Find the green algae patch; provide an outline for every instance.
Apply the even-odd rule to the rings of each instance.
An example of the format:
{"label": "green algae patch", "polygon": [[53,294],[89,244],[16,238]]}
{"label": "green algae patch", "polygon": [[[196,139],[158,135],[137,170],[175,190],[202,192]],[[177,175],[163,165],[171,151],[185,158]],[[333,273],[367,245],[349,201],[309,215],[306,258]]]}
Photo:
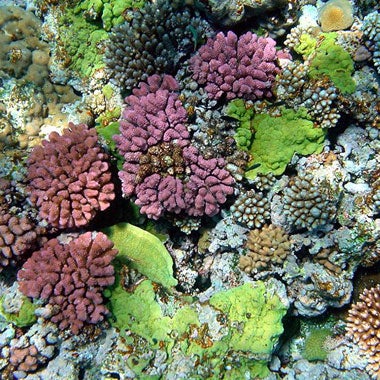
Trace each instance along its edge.
{"label": "green algae patch", "polygon": [[159,303],[156,300],[156,296],[153,283],[148,280],[144,280],[131,292],[126,291],[119,285],[110,291],[109,298],[109,306],[114,318],[113,325],[120,329],[121,333],[128,330],[138,335],[146,340],[153,347],[157,346],[160,342],[168,343],[173,341],[172,336],[180,336],[188,330],[190,325],[198,323],[197,314],[188,304],[181,305],[181,308],[173,312],[173,316],[164,315]]}
{"label": "green algae patch", "polygon": [[351,94],[355,91],[356,87],[355,81],[353,80],[352,75],[354,71],[354,63],[349,53],[344,48],[337,44],[335,42],[336,33],[328,33],[324,35],[325,39],[321,43],[316,49],[316,53],[311,59],[309,74],[310,78],[317,79],[325,76],[329,77],[336,87],[344,94]]}
{"label": "green algae patch", "polygon": [[[223,368],[228,367],[232,369],[224,372],[224,379],[245,378],[249,373],[249,378],[262,378],[270,374],[267,366],[274,348],[283,331],[282,318],[287,313],[287,308],[277,295],[270,295],[267,291],[264,283],[259,281],[254,284],[248,283],[226,291],[218,292],[210,298],[209,304],[223,314],[217,315],[217,319],[225,322],[225,334],[220,339],[202,340],[191,340],[186,350],[186,354],[195,354],[211,363],[211,367],[217,369],[216,375]],[[238,358],[237,360],[229,356],[232,351]],[[197,336],[203,336],[198,332]],[[213,335],[209,330],[208,334]]]}
{"label": "green algae patch", "polygon": [[22,296],[22,302],[21,306],[18,311],[19,312],[13,313],[9,313],[5,311],[3,305],[5,296],[0,298],[0,315],[8,322],[12,323],[18,327],[24,327],[32,325],[37,319],[35,315],[35,311],[37,306],[32,303],[26,296]]}
{"label": "green algae patch", "polygon": [[253,127],[255,131],[254,138],[249,150],[252,159],[248,164],[248,168],[245,174],[247,178],[251,179],[255,178],[257,174],[265,174],[272,173],[276,175],[282,174],[295,153],[302,155],[309,155],[315,153],[320,153],[323,149],[326,131],[320,128],[315,128],[313,123],[308,117],[306,110],[301,109],[296,112],[290,109],[281,108],[281,116],[276,117],[265,114],[256,114],[253,120]]}
{"label": "green algae patch", "polygon": [[108,33],[96,24],[89,22],[79,14],[76,14],[72,9],[68,9],[61,18],[59,27],[60,37],[63,44],[64,48],[71,59],[69,67],[78,73],[81,77],[88,78],[97,70],[105,67],[103,59],[105,48],[106,40],[108,40]]}
{"label": "green algae patch", "polygon": [[[146,378],[150,367],[149,359],[165,356],[165,376],[178,376],[181,369],[181,378],[197,379],[214,378],[233,379],[252,378],[263,378],[270,373],[267,366],[279,337],[283,331],[282,318],[287,311],[287,307],[273,291],[271,286],[262,282],[248,283],[241,286],[214,294],[209,301],[201,303],[194,298],[164,293],[164,289],[156,286],[149,280],[144,280],[131,289],[125,291],[120,281],[108,289],[106,295],[109,299],[108,307],[112,314],[111,323],[119,329],[131,353],[124,360],[138,378]],[[187,363],[184,367],[181,363]]]}
{"label": "green algae patch", "polygon": [[326,328],[313,328],[309,333],[305,340],[304,345],[302,352],[302,356],[309,361],[324,361],[327,357],[329,352],[325,345],[327,339],[332,336],[331,330]]}
{"label": "green algae patch", "polygon": [[113,27],[125,21],[126,16],[126,12],[129,9],[136,9],[140,8],[145,4],[146,0],[84,0],[79,2],[75,9],[75,13],[82,13],[85,18],[90,21],[101,21],[104,30],[109,31]]}
{"label": "green algae patch", "polygon": [[103,229],[103,231],[113,242],[115,247],[119,252],[115,260],[121,264],[125,264],[130,268],[135,269],[139,272],[147,277],[152,281],[157,283],[167,288],[169,288],[177,285],[177,281],[173,276],[173,260],[163,244],[156,236],[140,228],[128,223],[120,223],[113,226]]}
{"label": "green algae patch", "polygon": [[254,112],[252,108],[250,108],[244,100],[240,99],[234,99],[227,104],[226,110],[226,114],[230,117],[234,119],[239,121],[239,125],[235,133],[234,138],[239,149],[247,151],[251,145],[253,133],[253,126],[252,124],[254,116]]}
{"label": "green algae patch", "polygon": [[272,353],[274,347],[283,331],[282,318],[286,313],[287,309],[278,296],[274,295],[268,296],[263,282],[259,281],[254,285],[247,283],[241,286],[231,289],[227,291],[218,293],[211,297],[210,304],[224,313],[227,317],[230,324],[230,334],[228,338],[230,347],[236,350],[251,352],[261,355],[268,355]]}

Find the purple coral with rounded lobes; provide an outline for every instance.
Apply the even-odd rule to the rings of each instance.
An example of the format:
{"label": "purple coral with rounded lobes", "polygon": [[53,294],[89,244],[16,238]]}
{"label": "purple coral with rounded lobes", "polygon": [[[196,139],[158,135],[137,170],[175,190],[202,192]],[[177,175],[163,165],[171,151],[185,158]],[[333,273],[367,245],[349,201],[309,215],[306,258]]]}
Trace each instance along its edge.
{"label": "purple coral with rounded lobes", "polygon": [[76,228],[85,226],[93,219],[98,211],[102,211],[108,208],[115,195],[108,162],[108,157],[98,144],[96,129],[89,129],[87,125],[69,123],[69,128],[64,130],[62,136],[55,132],[50,133],[49,140],[44,140],[41,146],[36,146],[31,153],[28,160],[28,176],[31,202],[38,207],[40,217],[45,220],[52,226],[58,228]]}
{"label": "purple coral with rounded lobes", "polygon": [[[177,214],[185,213],[192,216],[215,215],[220,209],[220,205],[226,201],[226,197],[233,193],[234,180],[230,173],[224,169],[225,161],[221,158],[206,159],[201,156],[196,148],[190,145],[190,136],[186,126],[187,122],[187,113],[177,95],[174,91],[178,89],[178,85],[173,77],[166,75],[162,77],[155,75],[148,78],[148,82],[140,84],[126,100],[127,105],[123,112],[120,124],[120,134],[114,137],[117,146],[125,161],[123,168],[119,173],[122,184],[123,191],[126,196],[136,196],[136,204],[141,207],[140,211],[150,218],[157,219],[167,212]],[[172,144],[169,152],[163,148],[168,143]],[[161,152],[159,157],[153,155],[154,147],[156,152]],[[147,170],[147,164],[151,169]]]}
{"label": "purple coral with rounded lobes", "polygon": [[37,247],[40,236],[44,231],[43,227],[36,226],[34,222],[30,220],[27,216],[20,216],[12,215],[6,207],[0,204],[0,273],[3,268],[13,265],[20,261],[24,255]]}
{"label": "purple coral with rounded lobes", "polygon": [[109,310],[103,305],[102,288],[114,284],[114,269],[111,263],[118,251],[112,248],[113,244],[106,235],[100,232],[95,233],[87,232],[65,244],[55,238],[50,240],[39,250],[33,253],[31,257],[25,262],[22,268],[18,273],[19,288],[22,293],[31,298],[39,298],[45,300],[52,306],[53,312],[50,320],[58,325],[61,330],[69,327],[74,334],[78,333],[85,323],[95,324],[103,319]]}
{"label": "purple coral with rounded lobes", "polygon": [[223,32],[219,32],[214,38],[209,38],[207,41],[190,60],[190,68],[193,73],[193,77],[199,84],[204,85],[209,97],[213,99],[219,99],[225,94],[227,99],[242,98],[254,100],[272,96],[271,88],[276,76],[281,71],[276,62],[280,55],[275,49],[276,42],[271,38],[259,37],[255,34],[248,32],[239,37],[233,31],[228,31],[226,36]]}
{"label": "purple coral with rounded lobes", "polygon": [[214,216],[220,211],[220,205],[226,202],[227,196],[233,194],[234,190],[234,180],[230,173],[225,168],[225,160],[221,158],[206,159],[200,155],[195,147],[191,146],[184,149],[184,158],[190,168],[191,172],[189,180],[186,184],[186,188],[185,203],[189,205],[187,213],[192,216],[203,216],[201,215]]}
{"label": "purple coral with rounded lobes", "polygon": [[134,89],[132,94],[125,99],[127,106],[124,110],[120,122],[120,134],[114,137],[119,152],[123,155],[125,162],[119,176],[122,182],[122,188],[125,195],[130,196],[134,193],[137,184],[136,177],[139,167],[139,162],[141,155],[147,151],[149,147],[153,146],[161,142],[174,142],[180,146],[185,146],[189,144],[189,134],[185,124],[187,119],[187,115],[186,111],[174,90],[178,89],[178,85],[174,78],[168,75],[161,77],[158,75],[154,75],[148,78],[147,83],[140,83],[139,88]]}

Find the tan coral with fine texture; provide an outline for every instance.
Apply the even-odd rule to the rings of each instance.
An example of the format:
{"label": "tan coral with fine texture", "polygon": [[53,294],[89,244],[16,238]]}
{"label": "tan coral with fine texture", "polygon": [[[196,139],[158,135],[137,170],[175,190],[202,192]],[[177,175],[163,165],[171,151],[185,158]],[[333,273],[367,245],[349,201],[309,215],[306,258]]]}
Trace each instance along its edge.
{"label": "tan coral with fine texture", "polygon": [[368,357],[368,363],[367,369],[373,379],[380,379],[380,284],[370,289],[365,289],[360,296],[360,301],[353,305],[349,311],[349,315],[347,319],[347,324],[346,328],[347,334],[355,343],[359,345],[360,350]]}
{"label": "tan coral with fine texture", "polygon": [[340,30],[344,30],[350,27],[353,23],[353,8],[351,2],[348,0],[330,0],[325,4],[321,7],[318,13],[319,19],[321,26],[322,32],[328,32]]}
{"label": "tan coral with fine texture", "polygon": [[248,252],[247,255],[239,257],[239,268],[250,274],[255,270],[266,269],[272,264],[276,264],[281,265],[284,261],[290,252],[291,244],[288,235],[282,228],[272,225],[266,225],[261,229],[254,229],[249,232],[247,243]]}

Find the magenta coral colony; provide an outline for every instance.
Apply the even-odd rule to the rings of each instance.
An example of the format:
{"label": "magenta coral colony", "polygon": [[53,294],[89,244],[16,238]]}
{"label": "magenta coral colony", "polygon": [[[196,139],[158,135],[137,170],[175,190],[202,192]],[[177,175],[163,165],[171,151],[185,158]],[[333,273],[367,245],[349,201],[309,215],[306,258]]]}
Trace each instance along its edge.
{"label": "magenta coral colony", "polygon": [[120,123],[120,135],[115,136],[116,146],[125,159],[123,167],[119,174],[122,184],[123,191],[126,196],[136,195],[136,204],[141,207],[140,211],[153,219],[158,219],[166,213],[185,214],[198,217],[204,215],[213,216],[219,212],[220,207],[233,192],[234,179],[225,168],[225,162],[223,158],[216,158],[206,159],[200,155],[197,148],[191,146],[189,133],[187,129],[187,114],[176,92],[178,85],[175,79],[168,75],[161,76],[155,75],[148,78],[146,83],[141,83],[139,87],[133,90],[133,94],[126,98],[126,104]]}
{"label": "magenta coral colony", "polygon": [[27,177],[29,181],[30,200],[39,210],[40,217],[48,222],[50,226],[62,229],[67,228],[76,228],[86,226],[95,216],[98,211],[102,211],[108,208],[115,195],[108,162],[108,156],[98,144],[96,129],[90,129],[84,124],[77,125],[70,123],[69,128],[65,129],[62,136],[55,132],[51,133],[48,140],[44,140],[41,146],[36,146],[32,151],[28,159],[28,172]]}

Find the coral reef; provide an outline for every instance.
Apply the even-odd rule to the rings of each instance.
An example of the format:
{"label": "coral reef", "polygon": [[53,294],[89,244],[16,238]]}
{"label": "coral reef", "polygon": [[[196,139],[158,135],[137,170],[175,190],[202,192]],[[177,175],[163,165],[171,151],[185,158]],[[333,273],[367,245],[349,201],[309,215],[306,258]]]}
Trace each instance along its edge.
{"label": "coral reef", "polygon": [[87,232],[65,244],[61,243],[58,239],[51,239],[38,251],[34,252],[18,273],[20,291],[29,297],[42,299],[47,301],[50,307],[46,312],[49,319],[58,325],[61,330],[69,327],[73,334],[78,334],[85,323],[96,323],[104,319],[108,312],[107,308],[103,305],[102,288],[114,284],[114,269],[111,263],[118,251],[112,248],[114,244],[102,233],[95,233]]}
{"label": "coral reef", "polygon": [[380,16],[379,11],[375,11],[368,14],[363,20],[362,28],[364,36],[369,40],[371,44],[370,49],[373,53],[373,61],[376,68],[380,74]]}
{"label": "coral reef", "polygon": [[380,294],[380,284],[375,287],[370,289],[365,289],[360,296],[360,301],[352,305],[347,318],[347,335],[355,342],[368,358],[369,363],[367,367],[370,374],[376,379],[380,374],[380,357],[379,345],[380,343],[378,335],[379,324]]}
{"label": "coral reef", "polygon": [[190,68],[193,73],[193,78],[201,85],[205,85],[205,89],[211,99],[218,99],[225,95],[227,99],[232,99],[237,97],[248,99],[259,99],[272,96],[272,85],[276,75],[281,71],[276,62],[281,53],[276,51],[274,39],[261,37],[249,32],[238,37],[234,32],[230,31],[225,34],[220,32],[213,38],[209,38],[207,41],[190,60]]}
{"label": "coral reef", "polygon": [[48,222],[52,226],[58,228],[77,228],[87,225],[95,216],[97,212],[107,209],[114,198],[114,186],[111,180],[111,174],[107,160],[108,156],[100,147],[97,142],[96,129],[89,129],[85,124],[77,125],[70,123],[69,128],[65,129],[62,136],[54,132],[50,134],[50,139],[43,141],[42,146],[35,147],[28,158],[28,176],[31,202],[38,207],[40,217]]}
{"label": "coral reef", "polygon": [[257,174],[267,174],[271,173],[277,175],[282,174],[295,153],[303,155],[308,155],[314,153],[319,153],[323,147],[325,136],[324,130],[320,128],[315,128],[304,109],[296,112],[290,109],[283,108],[279,110],[280,115],[272,116],[264,113],[255,115],[252,124],[255,133],[253,137],[253,141],[249,149],[252,159],[249,163],[245,174],[247,178],[254,179]]}
{"label": "coral reef", "polygon": [[29,219],[25,216],[20,216],[12,215],[5,207],[0,205],[0,272],[6,267],[11,265],[14,266],[29,252],[30,252],[38,246],[38,239],[44,230],[42,227],[37,227],[34,222]]}

